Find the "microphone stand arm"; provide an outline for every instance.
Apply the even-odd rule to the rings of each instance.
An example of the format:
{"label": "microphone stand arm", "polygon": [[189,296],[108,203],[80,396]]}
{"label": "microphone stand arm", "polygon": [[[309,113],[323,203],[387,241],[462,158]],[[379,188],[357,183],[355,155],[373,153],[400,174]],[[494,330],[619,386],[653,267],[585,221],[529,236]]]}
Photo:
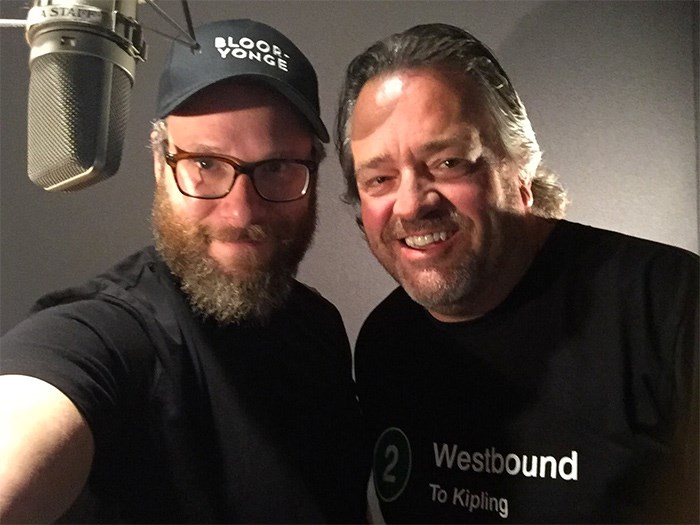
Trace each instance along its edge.
{"label": "microphone stand arm", "polygon": [[178,31],[179,34],[184,36],[185,40],[180,38],[171,36],[153,28],[147,28],[149,30],[178,42],[188,45],[193,52],[197,51],[200,47],[195,37],[189,6],[187,0],[181,0],[181,2],[188,29],[187,31],[184,29],[157,4],[155,0],[141,0],[150,6],[165,20],[174,28]]}

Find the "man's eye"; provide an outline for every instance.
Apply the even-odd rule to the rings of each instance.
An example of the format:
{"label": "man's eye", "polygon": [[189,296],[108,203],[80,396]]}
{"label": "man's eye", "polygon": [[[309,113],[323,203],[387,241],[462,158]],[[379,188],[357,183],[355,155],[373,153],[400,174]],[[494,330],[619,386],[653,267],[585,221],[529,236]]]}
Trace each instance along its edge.
{"label": "man's eye", "polygon": [[360,189],[369,194],[374,195],[378,195],[390,191],[393,186],[393,182],[395,177],[383,175],[372,175],[374,176],[363,177],[363,179],[359,181],[359,185]]}
{"label": "man's eye", "polygon": [[207,157],[199,157],[191,159],[197,166],[201,170],[209,171],[208,170],[216,169],[220,162],[215,159]]}
{"label": "man's eye", "polygon": [[267,162],[259,167],[259,170],[264,172],[267,174],[276,174],[283,173],[287,164],[282,162],[282,161],[276,160]]}
{"label": "man's eye", "polygon": [[467,167],[468,164],[472,164],[467,160],[459,158],[451,158],[443,161],[442,165],[446,168],[451,169],[458,169]]}
{"label": "man's eye", "polygon": [[457,177],[471,174],[479,170],[483,164],[483,158],[480,158],[473,162],[467,159],[454,157],[456,158],[447,158],[440,162],[435,171],[435,176],[453,177]]}

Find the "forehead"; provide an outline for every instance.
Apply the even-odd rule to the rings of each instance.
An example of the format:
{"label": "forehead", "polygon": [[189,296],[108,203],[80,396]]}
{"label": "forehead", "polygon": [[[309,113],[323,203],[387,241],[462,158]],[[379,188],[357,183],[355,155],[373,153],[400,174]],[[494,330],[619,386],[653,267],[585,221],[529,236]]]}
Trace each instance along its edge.
{"label": "forehead", "polygon": [[491,121],[480,90],[474,81],[466,75],[430,68],[420,68],[395,71],[372,79],[363,86],[358,97],[350,123],[350,136],[353,152],[359,147],[366,152],[399,141],[404,149],[422,142],[454,138],[491,135]]}
{"label": "forehead", "polygon": [[418,113],[422,112],[453,119],[467,119],[478,125],[486,126],[489,119],[481,92],[475,81],[465,74],[434,68],[417,68],[399,70],[372,78],[361,88],[351,120],[352,139],[361,137],[369,129],[358,129],[359,125],[378,125],[391,115],[398,112],[405,114],[411,112]]}

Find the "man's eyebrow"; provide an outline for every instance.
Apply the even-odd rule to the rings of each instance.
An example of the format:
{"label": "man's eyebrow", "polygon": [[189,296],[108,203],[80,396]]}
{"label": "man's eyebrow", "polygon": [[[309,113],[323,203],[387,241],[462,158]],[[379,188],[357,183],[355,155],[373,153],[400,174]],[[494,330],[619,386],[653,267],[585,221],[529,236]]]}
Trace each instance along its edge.
{"label": "man's eyebrow", "polygon": [[219,147],[215,145],[199,142],[189,142],[185,140],[180,141],[169,135],[168,134],[167,140],[169,144],[181,150],[191,153],[196,153],[216,155],[225,155],[225,152]]}
{"label": "man's eyebrow", "polygon": [[476,147],[480,146],[480,141],[474,141],[472,137],[466,134],[456,134],[454,135],[430,141],[420,146],[417,150],[422,154],[430,154],[449,148],[457,146],[463,147],[465,151],[469,151]]}
{"label": "man's eyebrow", "polygon": [[198,153],[205,154],[220,155],[225,154],[221,150],[215,147],[203,144],[197,143],[183,147],[179,144],[175,143],[175,146],[181,149],[191,153]]}
{"label": "man's eyebrow", "polygon": [[[421,145],[416,151],[422,155],[428,155],[452,147],[458,146],[464,148],[464,155],[476,149],[480,150],[481,143],[466,134],[457,134],[446,137],[433,140]],[[377,168],[391,161],[389,154],[381,154],[364,161],[355,167],[355,174],[364,170]]]}
{"label": "man's eyebrow", "polygon": [[360,171],[376,168],[390,161],[391,160],[388,154],[382,154],[371,158],[363,162],[355,167],[355,173],[362,172]]}

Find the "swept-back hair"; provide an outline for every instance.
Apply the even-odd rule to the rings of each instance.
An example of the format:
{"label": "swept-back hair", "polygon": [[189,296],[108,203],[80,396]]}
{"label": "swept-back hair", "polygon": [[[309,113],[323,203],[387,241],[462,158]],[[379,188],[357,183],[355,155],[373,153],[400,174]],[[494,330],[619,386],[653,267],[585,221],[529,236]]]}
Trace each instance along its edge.
{"label": "swept-back hair", "polygon": [[340,96],[335,131],[335,143],[346,183],[344,201],[357,206],[359,201],[350,142],[351,118],[361,89],[370,79],[402,70],[432,68],[469,77],[475,82],[495,127],[500,146],[509,158],[520,165],[520,178],[531,184],[534,198],[533,213],[546,218],[560,218],[564,216],[568,202],[566,193],[555,174],[541,164],[541,152],[525,108],[510,80],[491,51],[481,42],[465,30],[446,24],[435,23],[419,25],[375,43],[349,63]]}

